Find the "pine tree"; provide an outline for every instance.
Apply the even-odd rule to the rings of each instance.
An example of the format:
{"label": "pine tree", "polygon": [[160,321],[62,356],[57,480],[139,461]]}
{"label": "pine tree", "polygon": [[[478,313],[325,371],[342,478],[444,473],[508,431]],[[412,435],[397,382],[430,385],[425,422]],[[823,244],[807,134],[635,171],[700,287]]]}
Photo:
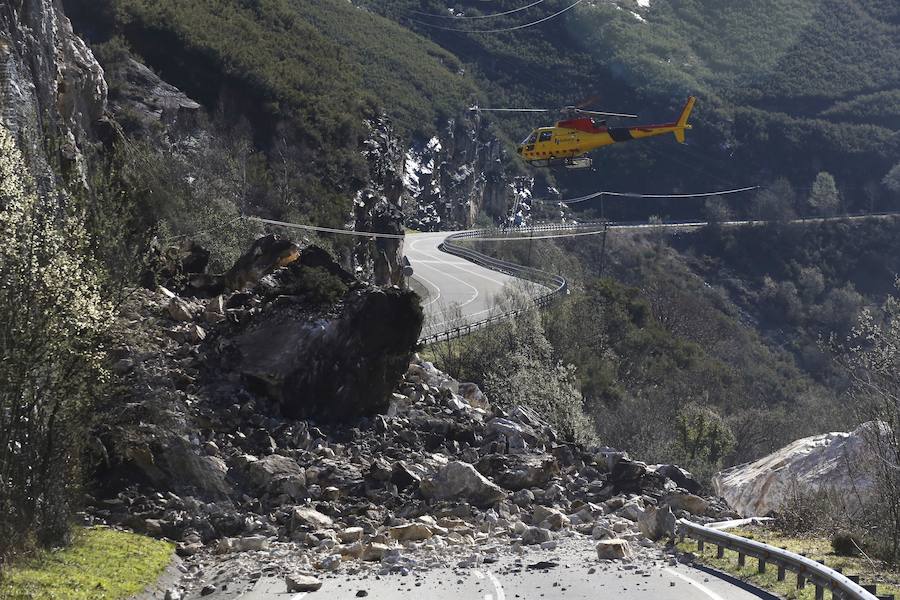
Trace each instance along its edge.
{"label": "pine tree", "polygon": [[834,178],[830,173],[822,171],[818,174],[813,183],[808,201],[810,206],[815,214],[823,216],[833,216],[838,212],[840,205],[840,195]]}

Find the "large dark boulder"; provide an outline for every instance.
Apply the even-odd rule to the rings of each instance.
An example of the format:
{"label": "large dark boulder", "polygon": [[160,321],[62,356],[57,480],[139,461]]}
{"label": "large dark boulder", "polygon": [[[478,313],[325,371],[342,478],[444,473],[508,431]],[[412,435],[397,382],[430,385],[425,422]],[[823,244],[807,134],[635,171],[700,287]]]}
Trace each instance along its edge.
{"label": "large dark boulder", "polygon": [[311,319],[289,304],[274,304],[255,318],[252,324],[234,340],[239,356],[234,368],[247,377],[262,384],[268,395],[278,402],[284,415],[293,418],[310,418],[322,421],[340,421],[385,411],[394,386],[406,370],[415,348],[424,317],[415,293],[394,288],[384,289],[368,288],[349,292],[338,315],[330,318]]}

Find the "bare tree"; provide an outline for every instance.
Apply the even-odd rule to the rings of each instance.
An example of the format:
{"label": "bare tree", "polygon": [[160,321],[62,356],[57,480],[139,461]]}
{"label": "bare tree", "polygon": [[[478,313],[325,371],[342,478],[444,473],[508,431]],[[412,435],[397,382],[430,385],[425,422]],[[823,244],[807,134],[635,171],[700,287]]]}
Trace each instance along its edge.
{"label": "bare tree", "polygon": [[886,545],[887,558],[896,561],[900,556],[900,300],[890,296],[879,314],[869,309],[863,311],[851,335],[851,345],[847,355],[853,378],[852,395],[860,420],[868,425],[864,429],[871,456],[868,466],[875,485],[875,500],[872,504],[873,519],[868,528],[874,535],[887,537],[878,541]]}

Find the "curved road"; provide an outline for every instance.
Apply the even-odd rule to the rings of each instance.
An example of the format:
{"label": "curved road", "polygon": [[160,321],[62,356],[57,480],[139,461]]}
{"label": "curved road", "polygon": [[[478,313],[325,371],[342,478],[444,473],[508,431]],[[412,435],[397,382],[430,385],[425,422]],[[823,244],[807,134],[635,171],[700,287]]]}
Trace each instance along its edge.
{"label": "curved road", "polygon": [[[431,233],[412,233],[407,236],[405,251],[414,271],[413,279],[418,283],[418,288],[426,296],[423,302],[426,318],[422,334],[426,337],[462,324],[479,321],[490,316],[494,300],[507,285],[523,285],[522,280],[491,270],[438,250],[438,246],[449,236],[460,232],[435,232]],[[667,230],[689,230],[709,225],[705,220],[662,223],[626,223],[610,224],[609,231],[660,229]],[[896,218],[897,213],[875,213],[871,214],[803,218],[790,221],[795,224],[818,224],[831,221],[855,221],[873,219]],[[506,236],[500,238],[525,240],[560,237],[561,231],[545,231],[525,237],[525,229],[522,237]],[[720,226],[731,227],[764,225],[766,221],[748,220],[721,222]],[[574,232],[574,236],[597,235],[600,229],[590,232]],[[535,284],[527,284],[532,286],[532,295],[543,288]]]}
{"label": "curved road", "polygon": [[[599,561],[592,540],[580,538],[563,538],[558,548],[551,550],[529,547],[522,556],[503,551],[495,563],[461,567],[456,565],[470,554],[461,550],[445,549],[440,556],[433,556],[426,562],[442,562],[445,566],[415,569],[407,574],[376,575],[379,565],[359,565],[341,573],[317,573],[324,586],[315,593],[285,593],[285,583],[282,577],[264,577],[255,582],[231,581],[227,590],[219,590],[205,597],[209,600],[315,600],[319,598],[334,600],[351,600],[361,597],[374,600],[572,600],[778,600],[774,595],[753,588],[730,577],[675,562],[657,548],[639,550],[639,555],[630,561]],[[200,593],[188,594],[188,600],[199,600]]]}
{"label": "curved road", "polygon": [[[439,332],[464,322],[475,322],[490,316],[496,298],[506,285],[522,285],[522,280],[480,266],[439,250],[440,243],[455,232],[438,232],[434,233],[414,233],[406,236],[405,253],[413,268],[413,278],[427,295],[423,301],[426,317],[423,336]],[[453,308],[458,306],[459,316]]]}

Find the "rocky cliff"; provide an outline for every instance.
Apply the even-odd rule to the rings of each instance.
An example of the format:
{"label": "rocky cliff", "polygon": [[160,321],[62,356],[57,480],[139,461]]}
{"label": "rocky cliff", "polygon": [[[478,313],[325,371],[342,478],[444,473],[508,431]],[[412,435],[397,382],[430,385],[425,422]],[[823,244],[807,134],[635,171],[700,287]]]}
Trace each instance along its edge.
{"label": "rocky cliff", "polygon": [[534,179],[511,174],[505,163],[504,144],[491,133],[489,125],[479,113],[467,113],[449,122],[439,134],[420,147],[414,147],[407,151],[404,180],[410,200],[406,213],[409,226],[425,231],[463,229],[472,227],[481,211],[497,223],[521,224],[530,207],[529,201],[534,184]]}
{"label": "rocky cliff", "polygon": [[106,109],[107,87],[102,69],[83,40],[74,34],[70,23],[63,13],[59,0],[14,0],[0,5],[0,119],[18,138],[44,187],[51,185],[53,176],[48,164],[58,165],[78,176],[84,176],[84,152],[96,138],[96,129],[107,126],[102,121]]}

